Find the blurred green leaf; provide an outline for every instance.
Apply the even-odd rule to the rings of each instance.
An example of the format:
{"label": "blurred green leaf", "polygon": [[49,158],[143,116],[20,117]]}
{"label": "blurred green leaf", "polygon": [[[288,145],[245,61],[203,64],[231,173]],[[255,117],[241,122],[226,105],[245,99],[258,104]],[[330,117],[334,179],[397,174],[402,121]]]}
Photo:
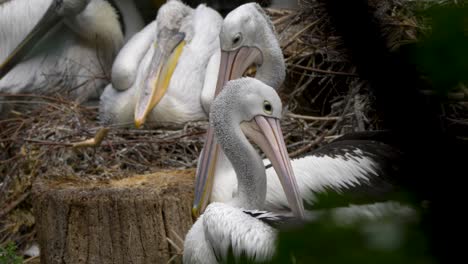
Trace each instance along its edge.
{"label": "blurred green leaf", "polygon": [[291,263],[291,256],[294,256],[296,263],[393,263],[402,263],[420,264],[436,263],[430,258],[423,233],[420,230],[417,225],[408,225],[387,220],[373,223],[362,223],[350,226],[342,226],[330,224],[334,220],[330,218],[324,218],[317,223],[309,224],[304,228],[283,232],[280,236],[279,253],[274,263]]}
{"label": "blurred green leaf", "polygon": [[[344,214],[326,210],[322,205],[329,205],[331,209],[337,206],[345,206],[347,211],[349,204],[343,204],[343,198],[348,199],[345,194],[330,193],[326,195],[318,195],[317,204],[321,204],[321,210],[316,210],[317,218],[301,227],[290,227],[280,232],[278,251],[273,263],[318,263],[322,264],[363,263],[398,263],[425,264],[436,263],[429,253],[426,236],[419,222],[418,209],[408,209],[410,213],[398,209],[385,211],[378,206],[376,212],[378,217],[372,219],[368,217],[371,213],[365,210],[357,214]],[[410,196],[399,193],[392,197],[400,197],[404,208],[411,203]]]}
{"label": "blurred green leaf", "polygon": [[431,32],[416,45],[413,50],[413,61],[427,77],[437,92],[444,94],[452,90],[457,84],[468,81],[468,5],[446,5],[435,5],[421,12],[423,16],[428,18]]}
{"label": "blurred green leaf", "polygon": [[23,263],[23,258],[20,256],[16,255],[16,248],[17,250],[15,243],[11,242],[4,247],[0,247],[0,264],[19,264]]}

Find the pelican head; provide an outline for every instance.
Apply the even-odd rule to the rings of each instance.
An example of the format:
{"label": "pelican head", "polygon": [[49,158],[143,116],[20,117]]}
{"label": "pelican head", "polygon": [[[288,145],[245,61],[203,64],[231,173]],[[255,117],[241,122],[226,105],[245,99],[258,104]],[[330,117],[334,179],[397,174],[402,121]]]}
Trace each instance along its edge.
{"label": "pelican head", "polygon": [[145,75],[142,79],[140,95],[136,105],[135,114],[135,123],[136,127],[140,127],[145,121],[147,116],[163,97],[166,92],[170,82],[171,77],[174,71],[185,44],[186,35],[188,30],[183,30],[190,28],[182,21],[192,14],[192,9],[181,2],[177,0],[170,0],[158,10],[157,19],[158,27],[153,56],[146,70]]}
{"label": "pelican head", "polygon": [[181,26],[183,22],[184,18],[185,18],[191,14],[193,10],[188,6],[184,4],[179,0],[168,0],[164,5],[159,8],[156,19],[159,28],[166,28],[174,30],[178,30]]}
{"label": "pelican head", "polygon": [[249,3],[240,6],[228,14],[224,20],[220,35],[220,39],[222,52],[218,84],[218,90],[221,89],[226,81],[241,77],[252,66],[256,66],[256,78],[273,87],[277,90],[284,80],[285,76],[285,66],[282,52],[277,39],[274,27],[270,19],[258,4],[254,3]]}
{"label": "pelican head", "polygon": [[[216,137],[233,166],[238,177],[240,206],[247,208],[257,209],[262,207],[266,196],[266,173],[261,159],[255,152],[246,137],[250,138],[266,155],[271,162],[279,178],[293,212],[297,216],[302,218],[304,214],[304,209],[285,144],[280,124],[282,105],[279,96],[273,88],[253,78],[242,78],[228,82],[211,106],[210,123],[214,129]],[[203,195],[205,179],[197,179],[195,194],[196,204]],[[255,189],[258,193],[254,195],[255,199],[245,190],[241,190],[242,186],[247,186],[246,189]],[[199,170],[204,170],[206,165],[210,163],[210,154],[206,162],[201,163]],[[250,197],[246,201],[241,197]],[[206,159],[202,155],[201,160]],[[248,178],[250,176],[256,179]]]}

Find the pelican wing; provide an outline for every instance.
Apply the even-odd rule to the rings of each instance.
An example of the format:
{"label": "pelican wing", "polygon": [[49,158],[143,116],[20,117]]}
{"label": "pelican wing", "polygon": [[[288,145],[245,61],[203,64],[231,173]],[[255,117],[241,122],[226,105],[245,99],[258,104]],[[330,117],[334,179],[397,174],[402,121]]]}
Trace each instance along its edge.
{"label": "pelican wing", "polygon": [[[315,209],[327,207],[348,206],[346,205],[383,201],[394,198],[395,184],[398,180],[398,172],[402,164],[402,153],[396,148],[378,141],[354,139],[349,139],[338,140],[293,160],[293,167],[302,197],[308,209]],[[272,169],[268,169],[268,185],[266,209],[273,211],[289,211],[285,197],[276,178]],[[319,200],[324,201],[329,196],[334,203],[318,203]]]}

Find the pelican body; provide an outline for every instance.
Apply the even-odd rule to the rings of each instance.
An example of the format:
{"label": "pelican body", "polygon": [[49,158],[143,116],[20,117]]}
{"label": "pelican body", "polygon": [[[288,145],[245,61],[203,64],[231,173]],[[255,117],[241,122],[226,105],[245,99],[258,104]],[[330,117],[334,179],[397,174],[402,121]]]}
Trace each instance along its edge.
{"label": "pelican body", "polygon": [[204,94],[214,94],[220,57],[219,45],[219,34],[223,18],[214,10],[203,4],[194,9],[190,8],[179,1],[173,0],[166,3],[159,9],[156,19],[133,37],[123,48],[115,60],[112,71],[112,84],[108,85],[101,97],[100,118],[104,124],[113,125],[122,124],[127,125],[134,122],[137,127],[143,125],[146,121],[155,122],[183,123],[189,121],[207,119],[207,108]]}
{"label": "pelican body", "polygon": [[108,81],[113,60],[123,44],[124,40],[141,28],[143,23],[135,7],[131,1],[116,0],[111,1],[99,0],[10,0],[0,4],[0,92],[13,94],[22,93],[48,94],[59,93],[63,96],[68,96],[81,102],[91,98],[97,98]]}
{"label": "pelican body", "polygon": [[257,211],[263,209],[266,196],[266,184],[267,180],[263,163],[260,157],[247,139],[247,136],[258,145],[271,161],[276,171],[294,216],[300,219],[304,219],[304,209],[286,150],[283,137],[279,123],[282,109],[280,100],[274,89],[253,78],[243,78],[238,80],[230,81],[217,97],[213,103],[210,114],[210,122],[215,131],[216,137],[226,155],[232,163],[238,182],[236,195],[224,203],[213,203],[208,206],[206,211],[196,222],[187,234],[184,245],[184,263],[214,263],[227,262],[230,251],[238,262],[240,258],[245,258],[250,261],[270,261],[275,251],[275,247],[277,231],[260,219],[268,213]]}

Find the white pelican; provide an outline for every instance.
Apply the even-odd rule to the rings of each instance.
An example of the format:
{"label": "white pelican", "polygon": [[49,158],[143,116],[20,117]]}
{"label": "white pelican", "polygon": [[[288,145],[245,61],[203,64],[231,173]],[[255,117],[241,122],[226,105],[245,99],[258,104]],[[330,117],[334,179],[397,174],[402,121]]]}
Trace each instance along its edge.
{"label": "white pelican", "polygon": [[[220,35],[221,47],[221,59],[220,63],[216,89],[215,94],[203,94],[202,99],[208,107],[215,96],[220,92],[227,81],[241,77],[250,67],[255,66],[256,70],[255,78],[278,90],[285,78],[285,67],[284,58],[276,34],[273,24],[268,16],[258,4],[254,3],[249,3],[240,6],[229,13],[224,20],[222,26]],[[217,160],[218,156],[224,155],[217,144],[214,135],[213,129],[209,127],[206,136],[205,144],[200,161],[204,162],[210,160],[209,166],[198,166],[197,174],[196,195],[194,205],[194,214],[196,215],[205,207],[209,197],[216,168],[222,166]],[[207,188],[205,192],[203,188]]]}
{"label": "white pelican", "polygon": [[[278,90],[285,78],[285,67],[284,58],[276,34],[273,24],[268,16],[258,4],[254,3],[249,3],[240,6],[229,13],[224,20],[222,26],[220,35],[221,47],[221,59],[218,76],[216,90],[214,94],[203,94],[202,99],[208,107],[214,96],[221,91],[222,87],[227,81],[241,77],[252,66],[256,66],[256,71],[255,78]],[[201,162],[205,162],[210,160],[209,166],[199,166],[197,173],[196,194],[194,205],[194,214],[197,215],[206,205],[211,191],[214,175],[218,167],[224,166],[216,159],[224,155],[217,144],[214,135],[213,129],[210,127],[207,132]]]}
{"label": "white pelican", "polygon": [[136,127],[140,126],[147,120],[151,121],[180,123],[197,120],[207,119],[205,100],[202,100],[202,94],[214,94],[220,57],[219,46],[219,34],[223,18],[214,10],[203,4],[194,9],[174,0],[166,2],[159,10],[155,21],[133,37],[124,47],[116,58],[112,71],[112,85],[107,86],[101,97],[100,114],[101,121],[106,124],[131,124],[134,119]]}
{"label": "white pelican", "polygon": [[264,165],[259,155],[247,139],[247,136],[258,145],[271,161],[279,177],[295,217],[302,219],[304,215],[304,209],[286,150],[279,122],[282,110],[281,100],[274,89],[253,78],[244,78],[228,82],[213,103],[210,114],[210,121],[222,148],[233,165],[238,181],[237,193],[233,198],[225,203],[212,203],[191,228],[185,238],[183,259],[184,263],[217,263],[226,261],[230,250],[237,259],[242,256],[254,261],[269,261],[275,252],[277,231],[260,219],[268,213],[257,211],[263,209],[267,191],[266,186],[267,182]]}
{"label": "white pelican", "polygon": [[108,82],[106,76],[109,75],[113,60],[124,41],[123,30],[126,38],[142,28],[143,22],[132,1],[118,0],[10,0],[0,4],[0,92],[13,94],[20,93],[46,93],[50,94],[61,91],[63,95],[68,95],[80,101],[84,101],[90,98],[97,97]]}

